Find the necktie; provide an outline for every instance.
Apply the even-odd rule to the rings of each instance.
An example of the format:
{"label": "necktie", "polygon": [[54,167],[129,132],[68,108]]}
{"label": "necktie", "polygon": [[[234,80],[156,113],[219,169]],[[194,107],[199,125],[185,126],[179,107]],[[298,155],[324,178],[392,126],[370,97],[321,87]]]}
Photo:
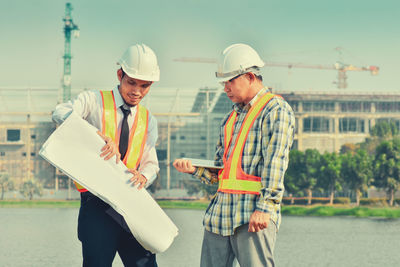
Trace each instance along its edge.
{"label": "necktie", "polygon": [[126,110],[122,105],[121,108],[121,109],[124,115],[122,123],[121,131],[120,135],[119,146],[119,151],[121,155],[121,159],[123,159],[124,158],[128,147],[129,139],[129,128],[127,120],[130,113],[130,110]]}

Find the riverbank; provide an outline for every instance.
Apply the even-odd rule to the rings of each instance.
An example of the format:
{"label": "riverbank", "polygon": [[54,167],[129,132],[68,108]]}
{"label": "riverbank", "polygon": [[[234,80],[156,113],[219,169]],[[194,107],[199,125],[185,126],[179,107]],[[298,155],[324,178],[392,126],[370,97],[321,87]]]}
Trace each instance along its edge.
{"label": "riverbank", "polygon": [[[301,206],[300,205],[292,206],[286,205],[282,207],[282,215],[303,216],[343,216],[366,217],[400,218],[400,208],[380,207],[372,207],[368,206],[356,207],[348,205],[337,205],[331,206],[323,205]],[[73,200],[69,201],[63,200],[56,200],[52,201],[48,200],[34,200],[30,201],[22,200],[4,200],[0,202],[0,208],[79,208],[80,204],[80,200]],[[165,209],[181,209],[204,210],[207,208],[209,201],[194,201],[172,200],[157,200],[158,204]]]}
{"label": "riverbank", "polygon": [[80,200],[69,200],[71,201],[65,200],[29,200],[31,201],[25,200],[1,200],[0,203],[0,208],[14,208],[12,207],[19,208],[79,208],[80,204]]}
{"label": "riverbank", "polygon": [[332,206],[316,205],[311,207],[305,206],[282,206],[282,215],[309,216],[343,216],[366,217],[372,217],[395,218],[400,218],[400,208],[378,207],[354,207],[346,205],[347,206]]}
{"label": "riverbank", "polygon": [[[14,208],[12,207],[19,208],[80,208],[80,200],[30,200],[32,201],[24,200],[2,200],[0,203],[0,208]],[[171,209],[183,209],[202,210],[206,209],[208,205],[208,201],[194,201],[172,200],[158,200],[157,202],[162,208]]]}

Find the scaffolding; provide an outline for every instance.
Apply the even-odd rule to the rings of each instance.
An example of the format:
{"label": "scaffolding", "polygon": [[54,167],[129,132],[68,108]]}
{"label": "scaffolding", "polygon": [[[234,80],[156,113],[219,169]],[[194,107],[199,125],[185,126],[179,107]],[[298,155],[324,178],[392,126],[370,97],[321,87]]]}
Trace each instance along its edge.
{"label": "scaffolding", "polygon": [[[183,157],[213,159],[222,119],[232,109],[232,103],[221,88],[164,88],[152,87],[148,95],[140,103],[147,107],[156,118],[158,123],[158,139],[156,148],[160,166],[159,181],[161,188],[168,191],[174,189],[184,189],[184,180],[189,178],[188,175],[177,172],[171,165],[174,159]],[[294,147],[300,150],[315,148],[321,151],[338,151],[343,144],[362,142],[369,136],[369,129],[382,120],[394,122],[400,130],[400,93],[386,94],[339,94],[288,92],[276,92],[284,97],[294,109],[296,120],[296,131]],[[54,131],[56,125],[51,120],[51,114],[58,102],[58,90],[54,88],[0,88],[0,170],[7,171],[17,184],[32,177],[40,179],[45,188],[51,188],[56,191],[60,188],[67,189],[71,186],[67,179],[57,177],[55,169],[37,155],[40,148],[49,135]],[[72,89],[73,98],[79,93],[89,88]]]}

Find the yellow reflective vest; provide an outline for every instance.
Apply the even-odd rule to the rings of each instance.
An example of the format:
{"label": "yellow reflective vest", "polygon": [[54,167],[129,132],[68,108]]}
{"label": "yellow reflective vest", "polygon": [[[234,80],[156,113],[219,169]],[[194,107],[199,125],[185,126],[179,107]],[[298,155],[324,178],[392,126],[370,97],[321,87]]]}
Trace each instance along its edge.
{"label": "yellow reflective vest", "polygon": [[227,153],[231,144],[235,123],[237,118],[237,114],[235,110],[232,111],[224,127],[224,153],[223,157],[224,169],[220,171],[218,176],[219,180],[219,184],[218,191],[221,192],[237,194],[259,194],[262,186],[261,181],[261,177],[250,175],[243,172],[242,165],[242,158],[244,146],[250,130],[256,119],[262,111],[265,106],[275,95],[271,93],[267,93],[262,96],[252,105],[245,118],[242,124],[237,138],[232,151],[228,159],[227,158]]}
{"label": "yellow reflective vest", "polygon": [[[127,167],[137,169],[141,160],[146,141],[149,122],[149,113],[147,109],[140,105],[137,105],[137,110],[133,124],[130,130],[128,149],[122,161]],[[106,136],[110,137],[119,146],[119,135],[117,121],[117,109],[114,98],[113,91],[100,91],[102,99],[103,110],[102,119],[102,133]],[[78,192],[86,192],[87,190],[79,184],[75,182]]]}

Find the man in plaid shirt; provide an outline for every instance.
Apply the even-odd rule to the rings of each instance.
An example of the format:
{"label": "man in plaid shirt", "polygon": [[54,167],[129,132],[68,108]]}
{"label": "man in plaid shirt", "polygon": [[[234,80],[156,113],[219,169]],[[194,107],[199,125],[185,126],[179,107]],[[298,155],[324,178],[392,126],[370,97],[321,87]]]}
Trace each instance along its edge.
{"label": "man in plaid shirt", "polygon": [[204,218],[203,224],[205,228],[201,257],[201,267],[231,267],[236,257],[241,267],[248,266],[274,266],[273,252],[276,236],[280,223],[280,205],[284,190],[283,181],[289,158],[289,151],[293,141],[295,121],[293,111],[286,101],[279,96],[273,95],[263,84],[259,68],[263,67],[264,63],[254,49],[244,44],[233,44],[223,51],[218,70],[216,76],[224,86],[224,91],[234,104],[232,112],[225,117],[220,128],[220,137],[217,144],[215,161],[224,165],[224,169],[217,174],[214,170],[200,167],[193,167],[189,160],[177,159],[173,165],[178,171],[191,174],[205,183],[211,184],[219,182],[218,192],[211,201]]}

